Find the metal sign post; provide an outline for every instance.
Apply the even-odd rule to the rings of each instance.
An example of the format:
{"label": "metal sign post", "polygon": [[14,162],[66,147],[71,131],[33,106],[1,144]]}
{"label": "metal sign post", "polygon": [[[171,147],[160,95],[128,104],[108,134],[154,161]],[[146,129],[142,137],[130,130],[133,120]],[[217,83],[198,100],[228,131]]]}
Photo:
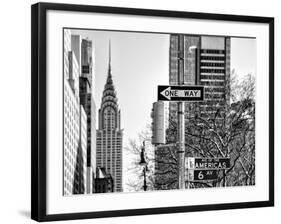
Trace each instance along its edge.
{"label": "metal sign post", "polygon": [[[180,101],[179,103],[178,101],[178,153],[178,181],[179,189],[185,189],[185,131],[184,110],[184,102]],[[179,35],[178,46],[178,85],[184,85],[184,37],[183,35]]]}
{"label": "metal sign post", "polygon": [[[190,102],[203,101],[204,99],[204,87],[197,85],[192,86],[184,85],[184,63],[185,65],[184,58],[185,46],[184,39],[184,35],[180,34],[178,37],[178,76],[177,85],[173,85],[165,86],[162,85],[158,86],[158,101],[177,101],[177,105],[178,131],[177,146],[178,160],[178,189],[185,189],[185,185],[189,189],[189,184],[186,185],[185,170],[185,109],[185,102],[190,101]],[[190,50],[195,47],[191,46]]]}

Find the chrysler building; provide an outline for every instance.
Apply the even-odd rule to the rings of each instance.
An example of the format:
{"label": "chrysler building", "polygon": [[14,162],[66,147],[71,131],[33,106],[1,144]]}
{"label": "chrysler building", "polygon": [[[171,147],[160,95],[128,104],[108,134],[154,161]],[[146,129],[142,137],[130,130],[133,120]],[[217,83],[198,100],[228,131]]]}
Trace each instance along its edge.
{"label": "chrysler building", "polygon": [[113,192],[122,192],[122,149],[123,131],[120,127],[120,118],[121,118],[117,95],[113,82],[111,70],[111,47],[109,42],[109,60],[107,78],[106,83],[104,87],[101,104],[99,111],[99,120],[98,129],[96,134],[97,138],[96,155],[97,168],[103,168],[107,174],[110,174],[113,179]]}

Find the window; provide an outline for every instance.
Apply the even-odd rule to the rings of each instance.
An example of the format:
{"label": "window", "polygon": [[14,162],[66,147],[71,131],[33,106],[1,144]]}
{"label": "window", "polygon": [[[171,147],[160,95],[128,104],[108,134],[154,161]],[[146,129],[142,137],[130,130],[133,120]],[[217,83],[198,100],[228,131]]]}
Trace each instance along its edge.
{"label": "window", "polygon": [[104,111],[104,128],[108,130],[114,129],[115,128],[116,118],[115,120],[116,115],[115,110],[111,107],[107,107]]}

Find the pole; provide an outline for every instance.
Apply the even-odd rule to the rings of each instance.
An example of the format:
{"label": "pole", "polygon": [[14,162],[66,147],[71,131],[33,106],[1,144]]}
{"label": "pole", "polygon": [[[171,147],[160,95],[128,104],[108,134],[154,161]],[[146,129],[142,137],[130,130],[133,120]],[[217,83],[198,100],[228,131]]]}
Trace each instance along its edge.
{"label": "pole", "polygon": [[144,185],[143,186],[145,192],[147,190],[146,177],[146,165],[143,170],[144,178]]}
{"label": "pole", "polygon": [[[185,189],[185,132],[184,107],[184,102],[178,102],[178,152],[177,150],[178,156],[178,188],[181,189]],[[184,36],[182,35],[178,35],[178,85],[183,85],[184,83]]]}

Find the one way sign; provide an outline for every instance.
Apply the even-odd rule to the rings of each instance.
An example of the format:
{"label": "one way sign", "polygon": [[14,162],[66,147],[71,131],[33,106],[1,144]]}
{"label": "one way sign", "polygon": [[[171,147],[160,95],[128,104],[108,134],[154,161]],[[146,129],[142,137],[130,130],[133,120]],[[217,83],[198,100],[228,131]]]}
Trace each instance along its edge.
{"label": "one way sign", "polygon": [[204,99],[204,87],[202,86],[178,86],[165,86],[162,85],[158,86],[158,100],[163,101],[203,101]]}

